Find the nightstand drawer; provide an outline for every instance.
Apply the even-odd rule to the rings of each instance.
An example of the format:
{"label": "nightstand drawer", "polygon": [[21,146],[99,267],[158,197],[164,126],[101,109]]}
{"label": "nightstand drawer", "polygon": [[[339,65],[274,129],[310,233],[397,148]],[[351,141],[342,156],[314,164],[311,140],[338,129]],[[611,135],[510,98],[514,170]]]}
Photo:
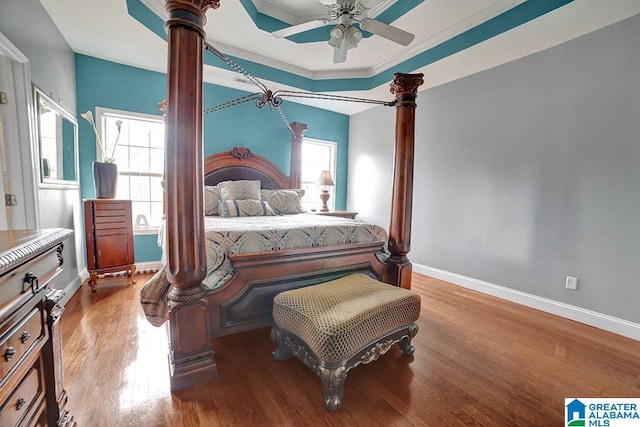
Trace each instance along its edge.
{"label": "nightstand drawer", "polygon": [[44,396],[44,382],[41,358],[38,358],[17,386],[5,401],[0,404],[0,426],[12,426],[21,425],[24,420],[29,420],[25,417],[37,406],[41,406]]}
{"label": "nightstand drawer", "polygon": [[21,322],[0,338],[0,380],[18,364],[31,347],[35,345],[44,334],[42,314],[40,309],[36,308]]}

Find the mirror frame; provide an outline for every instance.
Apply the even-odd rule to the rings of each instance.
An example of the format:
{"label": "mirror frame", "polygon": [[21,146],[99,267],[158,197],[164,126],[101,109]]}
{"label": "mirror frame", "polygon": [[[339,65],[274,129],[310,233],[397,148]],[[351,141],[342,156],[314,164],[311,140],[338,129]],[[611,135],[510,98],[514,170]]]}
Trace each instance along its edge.
{"label": "mirror frame", "polygon": [[[40,178],[40,187],[55,188],[79,188],[79,165],[78,122],[76,118],[34,84],[33,87],[35,126],[37,144],[38,158],[37,167]],[[55,177],[45,176],[44,161],[42,154],[41,119],[41,107],[43,104],[53,111],[59,116],[69,122],[73,125],[73,154],[74,180],[67,180]],[[62,141],[55,141],[59,147]]]}

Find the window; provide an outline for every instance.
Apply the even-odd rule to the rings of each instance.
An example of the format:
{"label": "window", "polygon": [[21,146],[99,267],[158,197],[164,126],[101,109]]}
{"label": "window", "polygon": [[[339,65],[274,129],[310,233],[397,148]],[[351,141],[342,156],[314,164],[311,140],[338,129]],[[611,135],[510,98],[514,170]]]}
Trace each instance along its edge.
{"label": "window", "polygon": [[[302,187],[305,191],[305,195],[302,200],[302,206],[307,210],[319,210],[322,204],[320,197],[320,187],[317,182],[320,175],[323,170],[329,170],[335,183],[336,181],[335,171],[336,157],[336,143],[305,138],[302,144],[302,168],[301,173],[302,183]],[[335,202],[335,186],[329,187],[330,195],[328,202],[328,206],[330,210],[334,210]]]}
{"label": "window", "polygon": [[[155,229],[161,224],[163,212],[163,192],[161,184],[164,173],[164,117],[145,114],[96,108],[96,113],[99,118],[106,154],[115,158],[115,162],[118,166],[118,179],[117,194],[119,198],[132,200],[133,223],[136,230]],[[121,121],[119,134],[117,121]]]}

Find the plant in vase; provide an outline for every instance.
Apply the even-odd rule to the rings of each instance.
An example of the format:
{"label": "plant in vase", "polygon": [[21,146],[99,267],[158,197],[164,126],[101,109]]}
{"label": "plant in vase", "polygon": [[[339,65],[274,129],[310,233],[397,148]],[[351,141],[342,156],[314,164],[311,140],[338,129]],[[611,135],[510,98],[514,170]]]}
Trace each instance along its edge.
{"label": "plant in vase", "polygon": [[117,136],[109,157],[107,154],[104,145],[96,127],[92,112],[87,111],[80,116],[88,121],[91,125],[96,137],[96,141],[101,151],[102,162],[97,161],[93,162],[93,177],[95,193],[97,198],[115,198],[116,192],[118,173],[117,166],[115,163],[115,152],[121,132],[122,120],[118,120],[115,122],[117,129]]}

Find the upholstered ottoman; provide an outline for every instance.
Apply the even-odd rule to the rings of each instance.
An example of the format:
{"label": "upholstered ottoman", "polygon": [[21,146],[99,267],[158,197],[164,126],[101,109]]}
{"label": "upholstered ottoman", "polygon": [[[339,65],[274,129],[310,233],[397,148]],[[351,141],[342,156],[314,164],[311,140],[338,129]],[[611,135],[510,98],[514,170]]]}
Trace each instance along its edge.
{"label": "upholstered ottoman", "polygon": [[279,345],[273,353],[274,359],[283,360],[295,356],[321,377],[326,408],[332,412],[341,406],[344,382],[348,370],[362,363],[368,363],[378,358],[397,342],[404,353],[411,355],[414,351],[411,341],[418,329],[414,322],[418,319],[420,310],[420,296],[415,292],[380,282],[364,274],[352,274],[339,279],[320,284],[283,292],[275,296],[273,310],[274,325],[270,337]]}

